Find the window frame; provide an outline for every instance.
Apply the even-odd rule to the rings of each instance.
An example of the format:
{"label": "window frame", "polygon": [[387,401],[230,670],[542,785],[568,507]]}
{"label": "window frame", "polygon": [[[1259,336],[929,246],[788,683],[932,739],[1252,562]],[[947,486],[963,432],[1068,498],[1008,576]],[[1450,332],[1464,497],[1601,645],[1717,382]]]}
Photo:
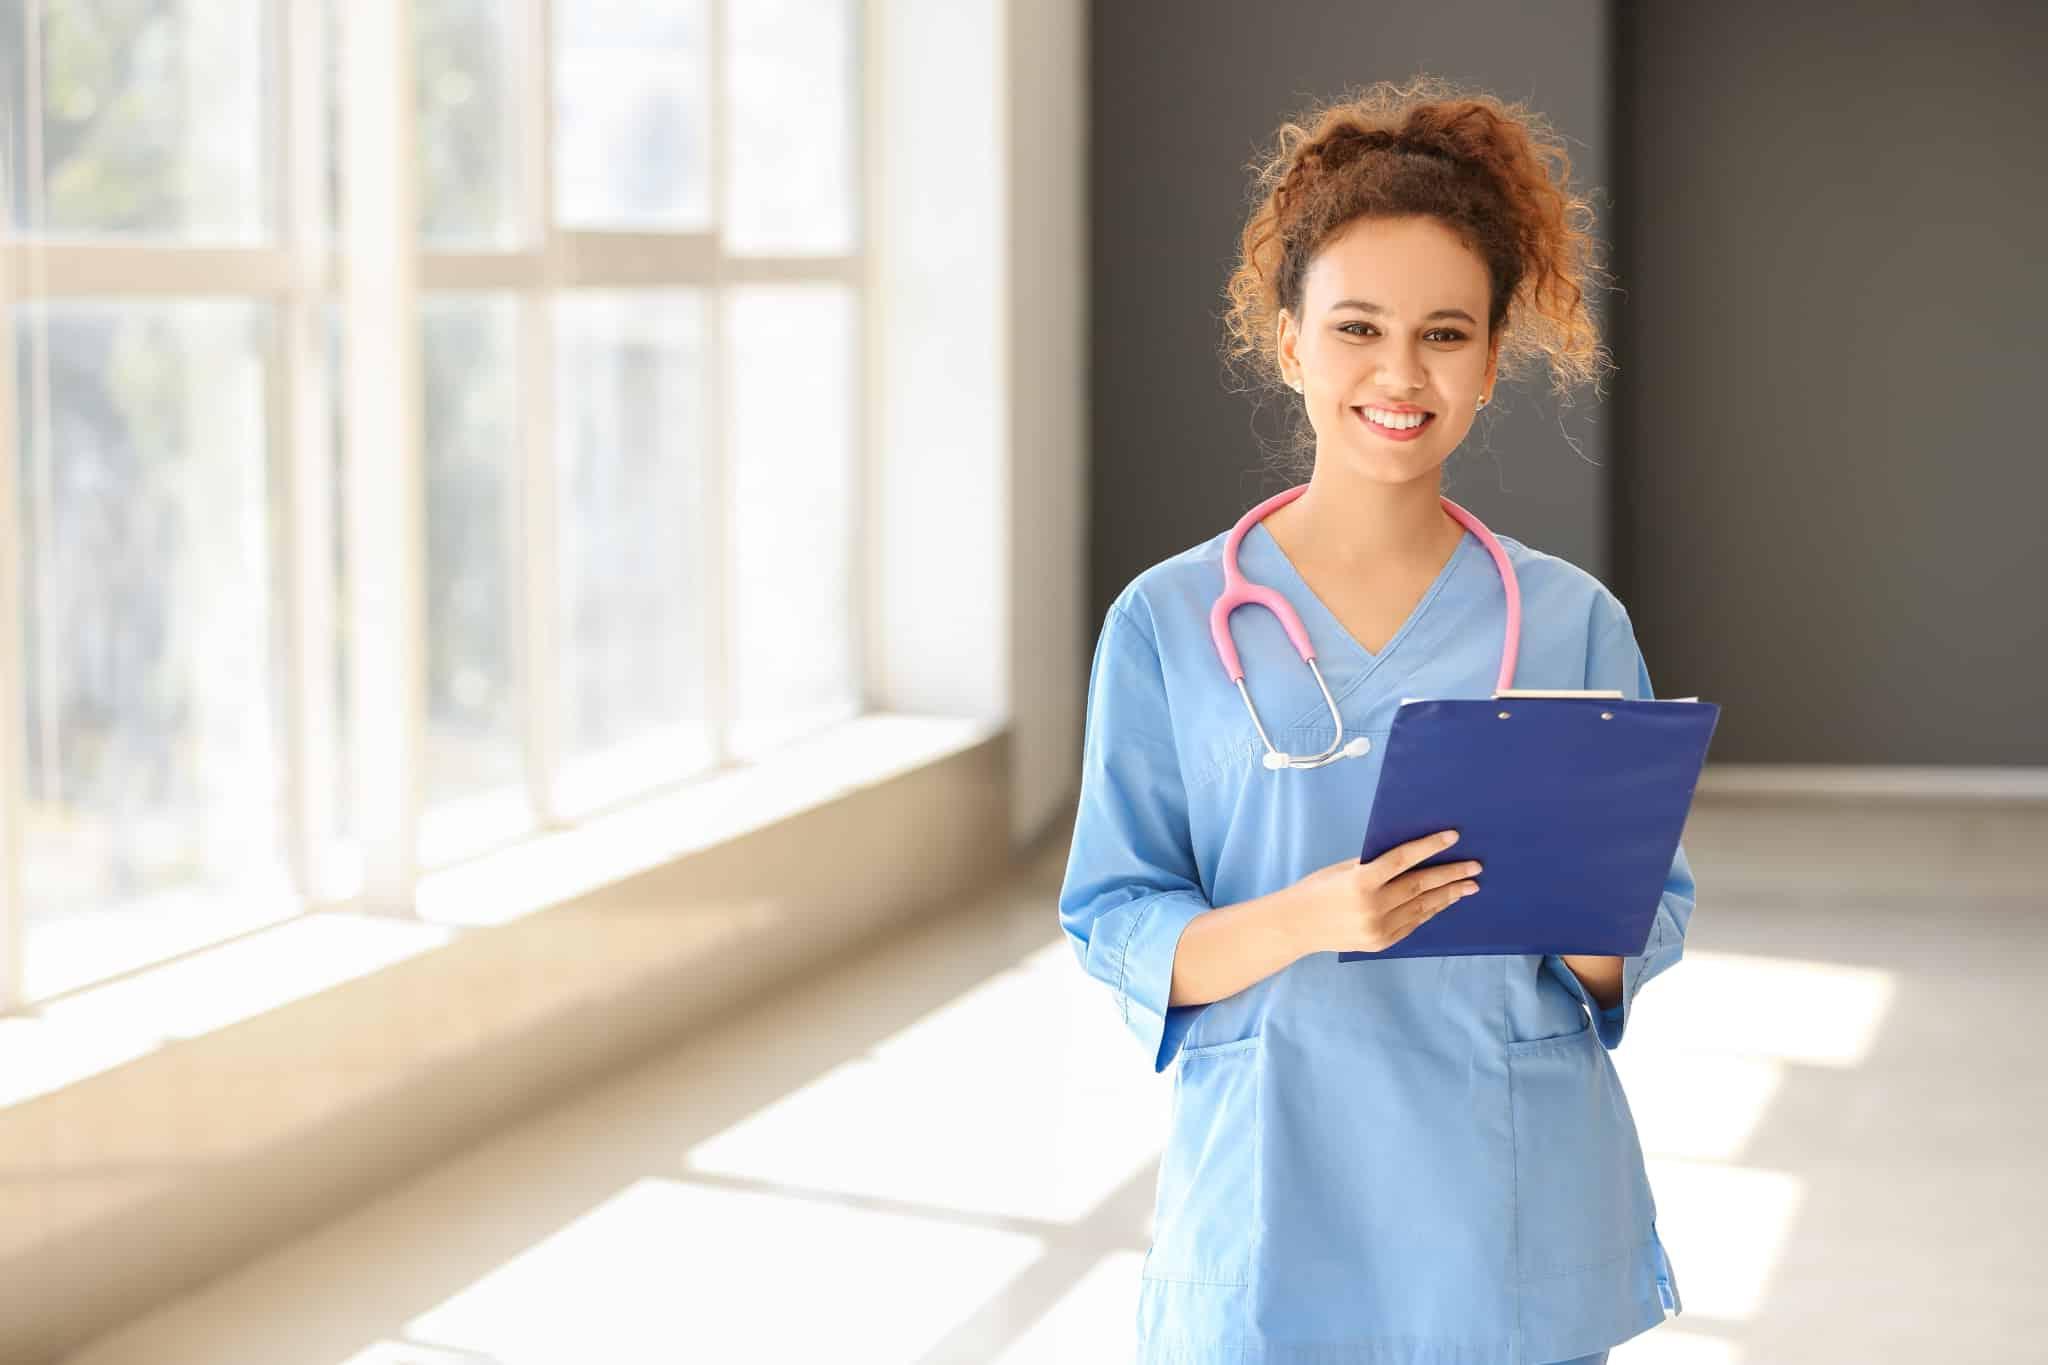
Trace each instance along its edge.
{"label": "window frame", "polygon": [[[267,245],[229,246],[52,238],[35,227],[46,220],[38,174],[27,178],[27,229],[0,222],[0,527],[17,527],[20,395],[14,385],[16,306],[88,296],[216,295],[268,302],[276,319],[267,456],[278,517],[268,545],[278,605],[275,693],[281,719],[286,864],[299,896],[279,917],[345,905],[410,916],[419,875],[426,695],[422,378],[418,318],[426,294],[486,291],[514,296],[519,324],[516,353],[524,532],[517,604],[525,782],[536,834],[559,828],[560,688],[553,300],[581,289],[703,288],[707,296],[704,512],[694,574],[705,625],[703,767],[671,775],[670,787],[728,767],[728,454],[723,303],[727,289],[756,283],[827,282],[847,288],[856,314],[847,580],[863,617],[870,597],[867,496],[873,477],[872,127],[877,75],[870,60],[871,0],[848,0],[856,241],[844,256],[727,256],[717,232],[567,230],[555,222],[554,0],[517,0],[511,14],[520,246],[503,250],[429,250],[420,239],[412,0],[348,0],[341,10],[338,121],[331,129],[327,103],[330,30],[324,0],[270,0],[268,111],[280,133],[267,160],[275,236]],[[25,791],[20,735],[23,607],[18,535],[0,535],[0,1015],[25,1008],[26,915],[20,881]],[[707,18],[709,191],[714,216],[726,208],[728,0],[703,0]],[[360,893],[329,895],[320,842],[345,763],[362,863]],[[335,496],[347,498],[342,538],[351,582],[349,745],[336,735]],[[335,486],[326,349],[329,301],[341,305],[344,489]],[[28,145],[40,145],[38,12],[50,0],[30,0],[24,9]],[[851,672],[856,714],[870,709],[865,620],[854,622]],[[327,177],[329,145],[339,147],[347,192],[344,216],[333,219]]]}

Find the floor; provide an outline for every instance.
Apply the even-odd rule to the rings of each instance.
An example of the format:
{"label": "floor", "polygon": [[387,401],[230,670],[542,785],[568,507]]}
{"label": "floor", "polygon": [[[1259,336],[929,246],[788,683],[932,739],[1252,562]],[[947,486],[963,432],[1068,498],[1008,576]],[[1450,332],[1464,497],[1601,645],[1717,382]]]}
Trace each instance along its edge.
{"label": "floor", "polygon": [[[1139,1062],[1102,989],[1082,975],[1059,935],[1053,907],[1066,850],[1056,839],[981,903],[922,925],[419,1177],[360,1210],[75,1353],[72,1365],[518,1365],[525,1362],[1088,1362],[1124,1359],[1170,1085]],[[1687,1312],[1614,1351],[1613,1365],[1747,1365],[2048,1360],[2048,1308],[2028,1234],[2048,1222],[2048,1073],[2038,1045],[2048,1021],[2048,806],[1701,802],[1686,835],[1702,891],[1685,961],[1647,987],[1617,1062],[1632,1098]]]}

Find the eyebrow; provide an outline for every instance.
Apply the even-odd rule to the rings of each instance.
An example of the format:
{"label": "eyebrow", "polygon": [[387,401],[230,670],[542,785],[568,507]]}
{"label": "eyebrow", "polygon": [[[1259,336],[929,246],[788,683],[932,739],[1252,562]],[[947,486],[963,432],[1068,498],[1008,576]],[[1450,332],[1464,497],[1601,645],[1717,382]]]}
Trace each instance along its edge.
{"label": "eyebrow", "polygon": [[[1384,314],[1388,311],[1380,305],[1362,300],[1346,299],[1331,305],[1329,312],[1351,309],[1374,315]],[[1447,318],[1461,319],[1476,327],[1478,322],[1472,315],[1460,309],[1450,308],[1440,308],[1426,315],[1425,321]]]}

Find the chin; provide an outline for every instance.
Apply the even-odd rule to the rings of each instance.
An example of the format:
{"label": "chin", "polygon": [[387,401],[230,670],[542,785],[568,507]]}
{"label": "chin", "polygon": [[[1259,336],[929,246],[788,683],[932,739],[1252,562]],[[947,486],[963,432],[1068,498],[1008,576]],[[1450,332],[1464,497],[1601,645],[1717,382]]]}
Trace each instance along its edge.
{"label": "chin", "polygon": [[1373,482],[1394,485],[1406,484],[1436,474],[1446,458],[1432,451],[1393,452],[1383,449],[1358,450],[1355,445],[1349,453],[1348,466],[1359,475]]}

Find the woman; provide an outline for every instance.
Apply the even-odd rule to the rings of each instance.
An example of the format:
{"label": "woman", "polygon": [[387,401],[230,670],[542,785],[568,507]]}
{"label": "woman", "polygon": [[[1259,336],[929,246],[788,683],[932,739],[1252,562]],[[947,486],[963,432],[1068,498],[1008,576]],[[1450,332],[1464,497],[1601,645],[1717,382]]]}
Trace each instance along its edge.
{"label": "woman", "polygon": [[[1672,864],[1645,953],[1635,957],[1397,957],[1340,964],[1339,951],[1384,949],[1486,885],[1474,862],[1416,867],[1454,842],[1454,831],[1358,861],[1385,734],[1403,697],[1489,696],[1500,660],[1506,594],[1489,552],[1440,499],[1441,471],[1506,373],[1541,358],[1561,393],[1595,378],[1603,359],[1584,301],[1595,246],[1560,143],[1534,114],[1428,80],[1376,86],[1281,128],[1229,286],[1232,357],[1299,396],[1314,449],[1306,487],[1244,529],[1235,549],[1245,576],[1288,599],[1316,647],[1320,676],[1306,668],[1271,612],[1239,611],[1228,620],[1244,669],[1241,697],[1209,631],[1228,532],[1145,570],[1111,605],[1093,658],[1081,794],[1059,916],[1085,970],[1108,986],[1156,1069],[1180,1061],[1139,1298],[1142,1362],[1481,1365],[1591,1362],[1680,1307],[1628,1105],[1610,1060],[1642,983],[1678,960],[1695,890],[1683,849]],[[1625,609],[1595,578],[1565,561],[1500,536],[1521,585],[1523,626],[1516,687],[1654,694]]]}

